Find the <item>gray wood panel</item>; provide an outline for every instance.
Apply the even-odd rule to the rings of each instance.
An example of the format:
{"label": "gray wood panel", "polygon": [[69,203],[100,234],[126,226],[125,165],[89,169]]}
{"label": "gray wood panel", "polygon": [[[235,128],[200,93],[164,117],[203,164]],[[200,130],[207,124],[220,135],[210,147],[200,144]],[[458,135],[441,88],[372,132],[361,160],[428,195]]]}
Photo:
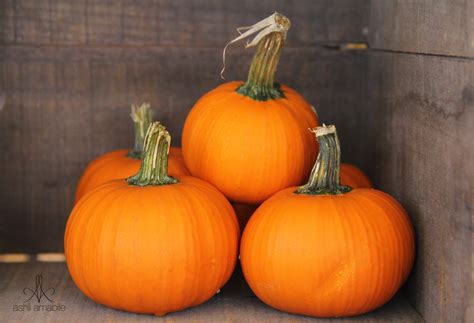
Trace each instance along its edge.
{"label": "gray wood panel", "polygon": [[370,8],[370,32],[369,40],[371,48],[419,53],[437,54],[459,56],[474,57],[474,2],[463,0],[438,0],[434,1],[418,0],[411,1],[399,0],[384,1],[372,0]]}
{"label": "gray wood panel", "polygon": [[[172,322],[314,322],[382,322],[422,322],[422,320],[413,308],[402,297],[398,296],[381,308],[369,314],[347,319],[321,320],[297,315],[289,314],[272,309],[261,302],[251,293],[239,274],[235,275],[231,281],[223,288],[221,292],[205,304],[176,313],[172,313],[160,318],[149,315],[139,315],[110,309],[95,303],[86,297],[76,288],[67,271],[65,264],[59,263],[29,263],[13,265],[0,264],[0,314],[3,322],[42,322],[46,321],[65,322],[143,322],[147,321]],[[24,288],[35,288],[35,277],[38,273],[43,275],[43,289],[52,287],[56,291],[51,297],[55,302],[65,306],[65,311],[33,311],[15,312],[12,307],[16,304],[22,304],[26,297],[22,292]],[[47,300],[43,298],[41,304],[48,304]],[[33,309],[34,302],[30,302]]]}
{"label": "gray wood panel", "polygon": [[235,27],[249,25],[268,16],[276,10],[288,16],[292,22],[290,45],[306,46],[320,42],[361,41],[365,39],[364,30],[368,22],[368,1],[352,0],[305,0],[301,1],[267,0],[256,1],[252,0],[230,1],[206,0],[195,1],[151,0],[106,0],[96,1],[74,0],[1,0],[0,8],[0,43],[12,44],[73,45],[105,45],[148,46],[152,45],[175,46],[216,46],[220,48],[236,35]]}
{"label": "gray wood panel", "polygon": [[[113,149],[131,147],[133,141],[129,110],[130,103],[149,101],[155,111],[155,118],[165,123],[170,130],[175,145],[180,145],[182,125],[189,110],[200,96],[220,83],[221,50],[213,48],[133,48],[91,48],[8,46],[0,54],[0,90],[5,93],[6,101],[5,108],[0,114],[0,143],[4,153],[0,155],[0,214],[0,252],[11,251],[37,252],[62,250],[64,226],[71,207],[76,183],[86,164],[96,156]],[[284,49],[276,79],[297,89],[317,107],[322,121],[337,124],[343,145],[343,158],[365,169],[370,169],[372,147],[364,143],[368,136],[367,128],[356,127],[368,115],[366,102],[367,82],[367,56],[363,53],[331,51],[313,48],[290,48]],[[245,79],[252,51],[248,49],[243,56],[241,48],[229,50],[227,79]]]}
{"label": "gray wood panel", "polygon": [[474,60],[406,54],[370,53],[370,88],[373,110],[377,113],[376,138],[376,185],[399,200],[407,210],[414,224],[417,238],[417,254],[414,271],[407,285],[408,298],[427,322],[472,322],[474,318],[474,294],[472,281],[473,265],[473,235],[474,171],[472,162],[474,158]]}

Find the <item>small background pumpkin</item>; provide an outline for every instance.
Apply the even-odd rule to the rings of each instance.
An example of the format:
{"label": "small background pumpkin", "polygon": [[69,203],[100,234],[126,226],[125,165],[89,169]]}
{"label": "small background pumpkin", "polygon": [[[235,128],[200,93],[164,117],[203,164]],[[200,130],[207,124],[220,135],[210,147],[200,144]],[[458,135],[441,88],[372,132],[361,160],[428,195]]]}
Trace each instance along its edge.
{"label": "small background pumpkin", "polygon": [[345,163],[341,163],[340,168],[340,180],[342,185],[349,186],[353,188],[373,188],[372,184],[368,176],[358,168],[354,165]]}
{"label": "small background pumpkin", "polygon": [[[86,168],[77,185],[75,196],[75,203],[88,192],[108,181],[115,179],[124,179],[138,172],[141,163],[140,158],[142,153],[144,137],[152,118],[152,113],[149,104],[143,104],[138,107],[132,105],[132,110],[131,115],[135,128],[135,146],[133,150],[122,149],[109,152],[92,161]],[[169,157],[169,172],[173,175],[188,175],[189,173],[185,165],[182,155],[181,149],[176,147],[171,147]]]}

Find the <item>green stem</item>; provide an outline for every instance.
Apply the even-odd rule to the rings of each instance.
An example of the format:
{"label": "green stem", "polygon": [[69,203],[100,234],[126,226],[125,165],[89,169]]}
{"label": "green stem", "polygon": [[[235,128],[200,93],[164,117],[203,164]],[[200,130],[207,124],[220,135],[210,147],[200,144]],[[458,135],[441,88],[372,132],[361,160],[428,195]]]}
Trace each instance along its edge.
{"label": "green stem", "polygon": [[319,154],[316,162],[312,170],[307,184],[299,187],[295,192],[297,194],[316,195],[331,194],[340,194],[347,193],[353,189],[348,186],[340,185],[340,179],[339,175],[340,171],[340,146],[335,126],[327,126],[323,125],[323,126],[310,130],[314,132],[319,143]]}
{"label": "green stem", "polygon": [[129,152],[128,155],[129,157],[139,159],[142,157],[144,139],[146,133],[149,126],[152,121],[152,111],[149,103],[144,103],[139,106],[132,105],[131,112],[131,117],[134,123],[135,133],[135,142],[134,149]]}
{"label": "green stem", "polygon": [[171,138],[165,127],[158,122],[152,122],[145,136],[144,144],[143,157],[140,170],[137,174],[127,179],[129,184],[139,186],[176,184],[178,180],[168,175],[168,156]]}
{"label": "green stem", "polygon": [[236,89],[237,92],[258,101],[263,101],[285,97],[281,89],[279,84],[274,82],[274,76],[276,71],[280,56],[286,37],[286,33],[290,26],[290,20],[283,15],[277,14],[278,23],[285,28],[280,31],[272,32],[261,39],[258,44],[257,50],[252,61],[249,72],[247,81]]}

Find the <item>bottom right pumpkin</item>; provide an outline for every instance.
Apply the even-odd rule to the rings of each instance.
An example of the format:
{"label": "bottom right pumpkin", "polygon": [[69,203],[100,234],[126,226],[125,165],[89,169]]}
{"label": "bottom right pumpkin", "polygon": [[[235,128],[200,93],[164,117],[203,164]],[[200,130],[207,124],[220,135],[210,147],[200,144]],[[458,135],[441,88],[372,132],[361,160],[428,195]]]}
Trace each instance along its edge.
{"label": "bottom right pumpkin", "polygon": [[357,315],[376,309],[391,299],[408,277],[413,265],[415,250],[414,231],[408,216],[402,206],[388,194],[374,189],[353,189],[339,184],[340,158],[339,140],[334,126],[322,126],[312,130],[320,143],[320,152],[307,184],[300,187],[293,187],[281,191],[263,203],[251,217],[242,236],[240,256],[244,276],[253,291],[263,302],[277,309],[292,313],[320,317],[340,317]]}

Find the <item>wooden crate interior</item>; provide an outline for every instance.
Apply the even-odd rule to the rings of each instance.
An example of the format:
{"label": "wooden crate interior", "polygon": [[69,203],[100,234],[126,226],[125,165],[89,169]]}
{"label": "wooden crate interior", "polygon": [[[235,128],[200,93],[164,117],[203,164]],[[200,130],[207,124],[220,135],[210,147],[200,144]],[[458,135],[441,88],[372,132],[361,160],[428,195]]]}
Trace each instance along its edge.
{"label": "wooden crate interior", "polygon": [[[0,253],[21,253],[62,252],[65,223],[72,206],[74,192],[79,176],[89,161],[106,151],[133,146],[132,125],[129,120],[129,104],[149,101],[156,112],[154,117],[168,126],[176,146],[180,144],[183,123],[194,102],[204,93],[222,82],[219,75],[224,45],[236,35],[235,27],[254,23],[276,10],[288,16],[292,22],[277,74],[277,80],[298,90],[315,106],[323,123],[337,125],[342,145],[343,161],[353,163],[367,172],[377,187],[391,194],[403,204],[413,221],[416,233],[417,255],[413,272],[401,293],[391,303],[372,314],[362,317],[360,321],[474,321],[472,216],[474,189],[474,3],[460,0],[414,1],[305,0],[299,1],[242,1],[49,0],[1,0],[0,8],[0,101],[5,103],[0,112]],[[12,321],[19,318],[11,309],[12,303],[22,298],[21,289],[34,282],[34,275],[41,271],[52,280],[57,280],[61,297],[71,303],[71,315],[117,320],[149,319],[101,308],[85,299],[73,285],[64,265],[34,262],[20,265],[0,264],[0,312]],[[227,293],[213,301],[218,310],[208,305],[173,318],[192,320],[307,320],[271,310],[256,300],[237,275]],[[226,76],[227,80],[244,79],[253,51],[238,44],[228,50]],[[347,44],[367,44],[367,49],[351,50]],[[78,299],[89,312],[72,306]],[[23,320],[42,319],[38,316],[20,316]],[[54,320],[57,312],[44,317]]]}

